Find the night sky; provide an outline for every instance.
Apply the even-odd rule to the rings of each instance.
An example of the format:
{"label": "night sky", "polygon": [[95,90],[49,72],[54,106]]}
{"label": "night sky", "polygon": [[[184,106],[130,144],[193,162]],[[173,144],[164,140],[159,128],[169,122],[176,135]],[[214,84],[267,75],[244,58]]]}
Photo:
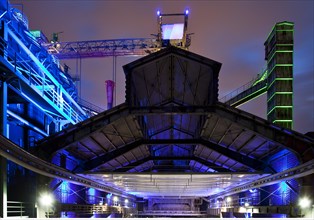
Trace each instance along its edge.
{"label": "night sky", "polygon": [[[148,38],[157,33],[157,23],[156,12],[158,8],[163,13],[183,13],[187,7],[190,11],[188,27],[188,33],[193,33],[190,51],[223,63],[219,78],[219,93],[221,97],[227,94],[251,80],[259,73],[266,64],[264,58],[264,43],[275,22],[290,21],[295,23],[294,72],[294,130],[303,133],[314,130],[314,34],[314,0],[305,0],[285,1],[281,0],[269,1],[265,0],[240,1],[236,0],[232,1],[149,1],[141,0],[135,1],[75,0],[11,0],[10,4],[23,4],[23,10],[28,18],[30,30],[42,30],[49,39],[53,32],[64,32],[59,36],[61,41],[74,41],[131,38]],[[106,108],[105,80],[112,79],[112,58],[82,59],[82,83],[81,92],[82,98],[91,102],[101,107]],[[125,96],[124,74],[122,66],[140,57],[119,57],[117,61],[117,104],[124,102]],[[266,117],[266,94],[240,107],[242,109],[264,118]],[[73,76],[78,72],[75,60],[65,61],[70,67]],[[16,6],[21,9],[21,5]]]}

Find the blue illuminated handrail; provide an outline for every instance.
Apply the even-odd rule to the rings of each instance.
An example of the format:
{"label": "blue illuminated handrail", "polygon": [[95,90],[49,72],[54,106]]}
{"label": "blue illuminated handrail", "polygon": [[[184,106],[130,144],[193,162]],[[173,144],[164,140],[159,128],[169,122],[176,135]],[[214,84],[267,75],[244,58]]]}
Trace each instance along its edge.
{"label": "blue illuminated handrail", "polygon": [[[4,59],[7,65],[9,65],[13,68],[16,75],[27,84],[36,92],[41,96],[56,110],[64,117],[72,123],[75,124],[82,121],[86,118],[85,113],[58,82],[50,73],[49,77],[48,71],[45,67],[38,65],[34,66],[39,69],[35,70],[30,61],[33,63],[38,64],[40,62],[28,51],[22,45],[22,49],[18,52],[9,44],[8,44],[0,37],[0,44],[1,46],[0,50],[4,55]],[[17,38],[14,33],[9,31],[9,33],[13,38],[20,45],[22,44]],[[27,58],[28,59],[23,58],[22,55]]]}

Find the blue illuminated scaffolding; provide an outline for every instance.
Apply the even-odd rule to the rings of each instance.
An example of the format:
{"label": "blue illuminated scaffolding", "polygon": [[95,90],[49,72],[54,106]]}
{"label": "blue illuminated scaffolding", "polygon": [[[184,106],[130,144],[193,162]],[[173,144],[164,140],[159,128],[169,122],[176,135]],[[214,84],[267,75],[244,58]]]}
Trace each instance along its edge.
{"label": "blue illuminated scaffolding", "polygon": [[25,16],[16,9],[13,9],[8,6],[2,5],[2,11],[1,22],[5,33],[3,38],[0,39],[0,53],[4,55],[0,57],[2,64],[7,72],[5,77],[18,78],[19,83],[12,88],[28,101],[39,107],[38,103],[43,101],[47,103],[49,107],[44,108],[40,107],[46,113],[56,116],[73,124],[80,122],[86,118],[86,114],[82,108],[77,104],[77,92],[74,84],[71,78],[62,67],[58,59],[54,56],[48,53],[45,48],[40,45],[28,29]]}

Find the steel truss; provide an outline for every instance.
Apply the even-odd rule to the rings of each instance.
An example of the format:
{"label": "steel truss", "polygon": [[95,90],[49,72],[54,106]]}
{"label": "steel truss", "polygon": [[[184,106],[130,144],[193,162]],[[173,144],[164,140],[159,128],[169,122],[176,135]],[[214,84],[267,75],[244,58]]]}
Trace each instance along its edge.
{"label": "steel truss", "polygon": [[212,196],[211,198],[218,198],[218,197],[231,195],[246,191],[250,189],[258,188],[275,184],[282,181],[286,181],[288,180],[295,179],[310,175],[314,173],[314,159],[311,160],[305,163],[290,169],[271,175],[243,185],[231,189],[218,194]]}
{"label": "steel truss", "polygon": [[45,44],[44,46],[48,51],[49,53],[54,55],[60,59],[90,58],[102,57],[123,56],[141,56],[146,55],[159,50],[158,45],[156,39],[148,38],[136,38],[132,39],[124,39],[102,40],[87,41],[67,42],[57,42],[49,44]]}

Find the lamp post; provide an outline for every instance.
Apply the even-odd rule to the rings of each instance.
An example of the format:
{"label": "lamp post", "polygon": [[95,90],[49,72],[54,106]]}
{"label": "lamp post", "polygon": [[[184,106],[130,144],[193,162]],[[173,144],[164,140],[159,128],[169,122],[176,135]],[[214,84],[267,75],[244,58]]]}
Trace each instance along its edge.
{"label": "lamp post", "polygon": [[113,200],[114,202],[114,206],[117,206],[118,204],[118,200],[119,200],[117,196],[114,196]]}
{"label": "lamp post", "polygon": [[232,198],[231,197],[227,197],[226,199],[227,207],[230,207],[231,206]]}

